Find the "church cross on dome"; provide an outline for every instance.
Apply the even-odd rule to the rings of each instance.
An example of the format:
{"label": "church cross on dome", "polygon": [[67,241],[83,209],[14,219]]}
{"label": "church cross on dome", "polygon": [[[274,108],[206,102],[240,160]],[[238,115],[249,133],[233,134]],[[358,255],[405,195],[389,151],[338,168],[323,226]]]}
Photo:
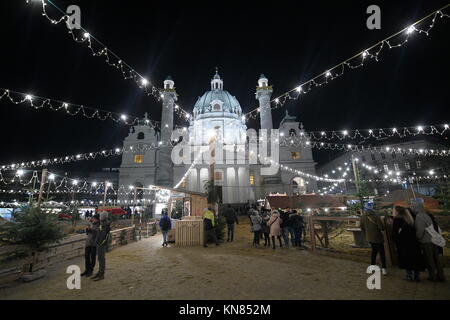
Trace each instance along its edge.
{"label": "church cross on dome", "polygon": [[216,67],[216,72],[212,80],[211,81],[211,90],[223,90],[223,82],[219,74],[218,73],[218,67]]}

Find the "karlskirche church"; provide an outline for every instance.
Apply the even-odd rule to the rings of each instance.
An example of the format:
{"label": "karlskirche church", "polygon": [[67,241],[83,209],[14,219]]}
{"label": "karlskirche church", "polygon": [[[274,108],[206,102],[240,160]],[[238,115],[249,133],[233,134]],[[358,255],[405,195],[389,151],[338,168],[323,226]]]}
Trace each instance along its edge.
{"label": "karlskirche church", "polygon": [[[259,156],[250,150],[246,136],[247,128],[238,99],[224,89],[224,81],[217,72],[211,81],[209,90],[199,97],[193,108],[192,115],[189,115],[189,127],[183,128],[192,146],[208,145],[211,132],[218,133],[222,136],[224,145],[242,146],[244,161],[223,161],[214,165],[214,180],[223,204],[240,204],[253,203],[271,193],[301,194],[317,192],[317,182],[312,179],[308,181],[294,172],[280,169],[272,175],[261,175],[261,167],[268,166],[258,161],[248,161]],[[123,153],[119,177],[119,185],[124,186],[147,187],[153,185],[199,192],[204,192],[205,184],[212,172],[209,164],[202,162],[191,164],[174,164],[171,157],[173,146],[171,142],[174,126],[173,115],[176,108],[177,95],[174,81],[169,77],[164,82],[162,94],[161,132],[156,132],[148,120],[142,119],[133,125],[124,141],[123,147],[137,151]],[[279,146],[279,164],[315,176],[315,164],[311,148],[307,145],[300,146]],[[260,129],[273,129],[270,101],[273,90],[266,77],[262,74],[258,81],[255,96],[259,103]],[[295,118],[287,113],[279,124],[279,137],[292,135],[301,136],[304,128]],[[140,145],[151,145],[156,147],[147,149],[139,148]],[[127,199],[123,194],[122,200]]]}

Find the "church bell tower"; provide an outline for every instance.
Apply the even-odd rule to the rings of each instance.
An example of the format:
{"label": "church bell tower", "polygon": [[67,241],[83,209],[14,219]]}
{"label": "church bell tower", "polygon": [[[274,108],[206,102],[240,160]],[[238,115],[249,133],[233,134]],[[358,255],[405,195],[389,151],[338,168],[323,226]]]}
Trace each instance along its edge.
{"label": "church bell tower", "polygon": [[174,82],[169,75],[164,82],[164,87],[162,91],[162,106],[161,131],[159,145],[158,173],[157,176],[157,184],[161,186],[173,187],[173,164],[171,158],[171,149],[172,151],[171,137],[173,129],[173,114],[175,103],[177,100],[177,94],[175,90]]}

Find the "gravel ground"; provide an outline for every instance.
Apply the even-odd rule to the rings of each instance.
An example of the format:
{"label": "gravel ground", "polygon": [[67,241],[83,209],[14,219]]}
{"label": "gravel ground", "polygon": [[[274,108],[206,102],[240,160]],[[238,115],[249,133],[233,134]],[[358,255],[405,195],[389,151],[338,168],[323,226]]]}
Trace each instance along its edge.
{"label": "gravel ground", "polygon": [[[47,277],[28,283],[14,283],[9,288],[0,289],[0,299],[171,299],[349,299],[450,299],[450,282],[442,283],[432,283],[425,280],[420,283],[412,283],[402,280],[403,270],[395,269],[389,270],[389,276],[382,277],[381,290],[369,290],[366,286],[366,280],[368,276],[365,272],[368,264],[309,253],[305,250],[287,249],[252,248],[250,239],[249,224],[242,223],[237,226],[235,241],[231,243],[224,243],[219,246],[181,248],[175,246],[161,247],[161,234],[116,249],[107,254],[107,272],[104,281],[95,282],[90,279],[82,278],[81,290],[69,290],[66,286],[67,275],[65,271],[68,265],[77,264],[83,269],[83,258],[77,258],[49,267]],[[450,274],[450,269],[445,269],[447,279]]]}

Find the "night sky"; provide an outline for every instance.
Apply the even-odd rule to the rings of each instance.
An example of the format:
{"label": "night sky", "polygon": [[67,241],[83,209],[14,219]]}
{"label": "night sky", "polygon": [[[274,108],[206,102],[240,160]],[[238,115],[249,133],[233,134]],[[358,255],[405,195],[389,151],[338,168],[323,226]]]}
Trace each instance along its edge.
{"label": "night sky", "polygon": [[[81,25],[111,49],[136,70],[161,88],[166,75],[171,75],[175,82],[181,106],[190,111],[198,97],[210,88],[210,80],[217,65],[224,82],[224,89],[236,96],[245,113],[257,107],[254,93],[259,75],[264,73],[274,87],[274,97],[319,74],[338,63],[444,5],[446,1],[296,1],[242,1],[238,2],[226,1],[101,1],[53,0],[61,9],[75,3],[81,7]],[[306,130],[333,130],[440,124],[449,120],[449,43],[450,19],[439,19],[429,37],[415,34],[405,47],[383,52],[379,63],[371,62],[362,68],[347,72],[344,76],[287,104],[288,111],[304,123]],[[16,0],[1,0],[0,5],[0,20],[1,58],[0,87],[122,113],[141,116],[147,111],[151,119],[160,120],[161,105],[152,96],[145,96],[133,81],[123,79],[120,73],[110,67],[100,58],[92,56],[86,46],[73,41],[64,24],[53,25],[41,15],[40,3],[30,4]],[[2,100],[0,106],[1,164],[120,147],[129,127],[109,121],[92,120],[47,110],[36,110],[24,105],[14,105]],[[366,26],[366,7],[374,3],[381,7],[381,30],[368,30]],[[118,166],[120,158],[94,163],[87,161],[79,162],[75,169],[91,169],[95,166]],[[274,110],[274,122],[276,127],[287,108]],[[48,6],[49,16],[60,17],[60,13]],[[256,127],[260,119],[248,122],[249,127]],[[185,123],[175,116],[177,123]]]}

